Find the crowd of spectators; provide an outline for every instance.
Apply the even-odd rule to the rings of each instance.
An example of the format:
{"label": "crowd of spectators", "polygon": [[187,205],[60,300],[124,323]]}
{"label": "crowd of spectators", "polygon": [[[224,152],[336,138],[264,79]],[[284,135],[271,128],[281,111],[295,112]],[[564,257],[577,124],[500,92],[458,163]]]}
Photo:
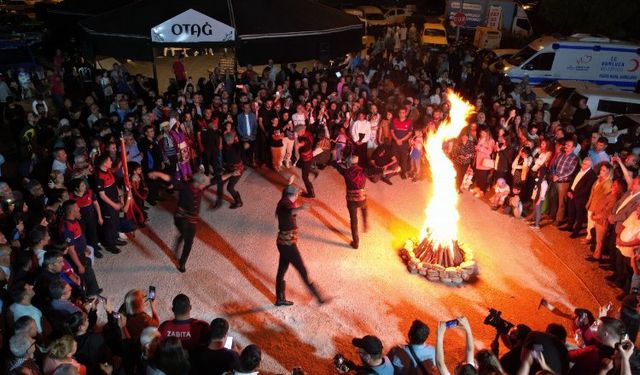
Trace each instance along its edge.
{"label": "crowd of spectators", "polygon": [[[128,73],[125,66],[116,63],[110,70],[98,69],[74,51],[57,51],[48,72],[17,81],[25,73],[0,75],[0,117],[7,148],[0,160],[5,170],[0,187],[0,279],[2,283],[3,352],[8,359],[5,370],[12,374],[126,374],[257,373],[261,358],[260,348],[251,344],[238,353],[236,345],[227,343],[229,323],[219,317],[210,324],[191,318],[189,297],[180,294],[173,299],[174,318],[161,324],[153,297],[148,299],[151,315],[146,312],[145,294],[139,290],[128,291],[119,309],[101,295],[100,278],[92,269],[106,251],[118,255],[127,238],[146,225],[148,207],[171,196],[172,188],[146,177],[149,172],[162,171],[185,181],[198,171],[217,176],[242,168],[269,168],[277,172],[294,167],[300,159],[298,136],[313,137],[314,170],[303,173],[308,197],[313,198],[308,175],[356,153],[370,180],[393,184],[392,177],[421,181],[430,171],[424,157],[424,143],[448,116],[447,91],[453,88],[476,107],[461,135],[444,146],[457,170],[459,192],[469,188],[493,208],[518,218],[529,218],[534,231],[550,222],[582,239],[586,259],[614,272],[607,281],[622,290],[620,319],[607,317],[608,310],[597,319],[587,310],[566,314],[581,337],[574,347],[566,341],[567,332],[560,323],[538,333],[521,324],[498,332],[491,351],[476,352],[468,321],[462,317],[438,324],[436,347],[424,346],[430,331],[425,323],[416,320],[409,334],[409,344],[384,356],[381,341],[373,335],[352,341],[363,362],[354,369],[371,374],[434,372],[446,373],[442,336],[449,326],[461,326],[468,336],[465,363],[456,367],[455,374],[526,374],[530,373],[583,374],[640,373],[633,345],[638,328],[637,293],[640,283],[636,252],[640,245],[640,187],[637,128],[621,136],[612,117],[596,128],[588,125],[589,111],[583,101],[571,120],[561,120],[537,98],[527,82],[509,85],[487,70],[488,58],[466,45],[454,45],[443,51],[430,51],[417,47],[417,33],[389,33],[377,39],[367,53],[353,53],[342,63],[299,68],[294,64],[268,64],[259,72],[249,65],[239,73],[215,66],[208,77],[193,79],[187,74],[188,60],[181,56],[172,64],[175,77],[161,93],[152,79]],[[226,183],[234,202],[228,208],[242,208],[235,177]],[[510,351],[498,360],[497,337],[501,337]],[[108,322],[97,325],[97,307],[104,308]],[[221,181],[212,209],[223,207]],[[556,314],[559,310],[546,301],[542,304]]]}

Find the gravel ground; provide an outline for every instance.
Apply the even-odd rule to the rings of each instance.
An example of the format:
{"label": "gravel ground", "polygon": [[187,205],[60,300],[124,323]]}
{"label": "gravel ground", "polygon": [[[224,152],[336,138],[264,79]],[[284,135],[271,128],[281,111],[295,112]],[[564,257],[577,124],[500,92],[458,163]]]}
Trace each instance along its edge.
{"label": "gravel ground", "polygon": [[[309,374],[333,374],[331,359],[338,351],[355,360],[358,356],[350,343],[352,337],[373,333],[381,338],[386,350],[403,342],[413,319],[419,318],[428,323],[432,332],[429,342],[434,344],[437,321],[464,315],[470,319],[478,348],[487,348],[496,330],[481,323],[491,307],[503,311],[503,317],[514,323],[524,322],[539,330],[559,319],[537,305],[542,295],[564,310],[580,306],[595,310],[619,293],[603,283],[604,272],[583,260],[588,249],[550,225],[535,233],[521,221],[490,210],[486,203],[465,192],[460,199],[459,239],[474,250],[480,269],[479,279],[458,288],[432,283],[420,276],[409,274],[397,253],[404,240],[417,235],[423,219],[428,181],[414,182],[393,178],[394,185],[368,183],[370,231],[362,236],[359,251],[349,248],[350,234],[342,177],[335,170],[325,169],[315,182],[317,198],[308,202],[309,208],[298,216],[300,231],[299,245],[311,279],[333,300],[319,307],[309,294],[293,268],[287,274],[287,297],[296,304],[287,308],[274,307],[274,283],[278,257],[275,241],[277,222],[273,212],[286,178],[264,168],[246,172],[238,185],[245,205],[239,210],[228,210],[228,202],[218,210],[208,209],[214,194],[208,193],[203,205],[195,243],[185,274],[180,274],[171,261],[171,245],[176,234],[172,219],[176,199],[169,199],[149,210],[150,222],[118,255],[107,254],[95,267],[105,294],[120,302],[128,289],[156,285],[161,319],[171,319],[170,300],[178,293],[189,294],[193,307],[192,316],[209,321],[220,315],[230,320],[231,333],[243,347],[253,342],[263,349],[262,372],[276,374],[287,373],[293,366],[301,366]],[[448,363],[455,364],[463,359],[463,332],[454,328],[446,337]]]}

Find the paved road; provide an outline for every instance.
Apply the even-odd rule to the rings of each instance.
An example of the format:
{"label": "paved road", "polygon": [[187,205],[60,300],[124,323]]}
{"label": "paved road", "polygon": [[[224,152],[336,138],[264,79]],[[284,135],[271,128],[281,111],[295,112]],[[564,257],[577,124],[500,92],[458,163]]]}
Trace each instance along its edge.
{"label": "paved road", "polygon": [[[331,374],[331,359],[337,351],[357,359],[350,342],[352,337],[376,333],[383,341],[386,349],[403,342],[412,319],[419,318],[430,324],[433,335],[428,341],[434,343],[436,322],[463,314],[470,318],[478,348],[487,347],[496,331],[482,323],[490,307],[503,311],[503,317],[514,323],[524,322],[539,330],[557,319],[545,310],[536,310],[541,295],[567,310],[580,306],[596,310],[597,304],[612,300],[616,293],[602,282],[603,271],[583,260],[587,249],[554,228],[546,227],[536,234],[522,222],[490,210],[488,206],[467,192],[461,196],[460,239],[474,250],[480,266],[480,276],[474,283],[457,288],[431,283],[425,279],[408,273],[396,251],[406,238],[416,235],[422,222],[428,186],[428,181],[414,183],[396,178],[392,187],[382,183],[368,185],[371,230],[362,237],[359,251],[351,249],[342,178],[336,171],[326,169],[315,182],[318,198],[309,202],[310,208],[299,215],[300,247],[311,277],[334,300],[321,308],[316,305],[293,270],[287,274],[288,296],[296,304],[289,308],[275,308],[273,287],[277,263],[275,206],[286,178],[264,168],[246,172],[238,186],[245,204],[240,210],[228,210],[228,202],[218,210],[207,209],[213,193],[204,202],[195,245],[185,274],[178,273],[170,260],[171,246],[175,233],[171,214],[176,202],[168,200],[150,210],[150,225],[136,236],[120,255],[106,255],[96,266],[98,277],[107,294],[119,302],[131,286],[146,290],[149,284],[157,287],[161,318],[170,318],[170,303],[175,294],[182,292],[191,296],[194,316],[209,321],[218,315],[230,319],[232,334],[241,345],[256,343],[262,347],[264,355],[263,370],[267,373],[280,373],[299,365],[312,374]],[[463,335],[458,329],[447,332],[447,346],[455,349],[447,353],[447,362],[453,364],[463,360]]]}

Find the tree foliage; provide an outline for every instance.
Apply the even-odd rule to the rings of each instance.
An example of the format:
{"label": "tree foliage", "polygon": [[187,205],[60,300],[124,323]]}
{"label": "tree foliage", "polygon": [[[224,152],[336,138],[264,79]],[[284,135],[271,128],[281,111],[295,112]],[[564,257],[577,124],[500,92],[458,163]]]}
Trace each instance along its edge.
{"label": "tree foliage", "polygon": [[615,38],[640,38],[640,0],[542,0],[540,6],[541,15],[549,27],[550,31],[565,34],[581,33],[600,34]]}

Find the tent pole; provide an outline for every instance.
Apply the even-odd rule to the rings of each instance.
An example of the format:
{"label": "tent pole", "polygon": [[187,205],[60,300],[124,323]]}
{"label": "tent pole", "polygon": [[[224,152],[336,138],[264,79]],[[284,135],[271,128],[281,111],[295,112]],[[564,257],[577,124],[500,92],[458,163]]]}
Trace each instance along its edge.
{"label": "tent pole", "polygon": [[157,71],[156,58],[156,48],[152,46],[152,64],[153,76],[155,83],[155,89],[159,96],[160,93],[159,88],[160,84],[159,84]]}

